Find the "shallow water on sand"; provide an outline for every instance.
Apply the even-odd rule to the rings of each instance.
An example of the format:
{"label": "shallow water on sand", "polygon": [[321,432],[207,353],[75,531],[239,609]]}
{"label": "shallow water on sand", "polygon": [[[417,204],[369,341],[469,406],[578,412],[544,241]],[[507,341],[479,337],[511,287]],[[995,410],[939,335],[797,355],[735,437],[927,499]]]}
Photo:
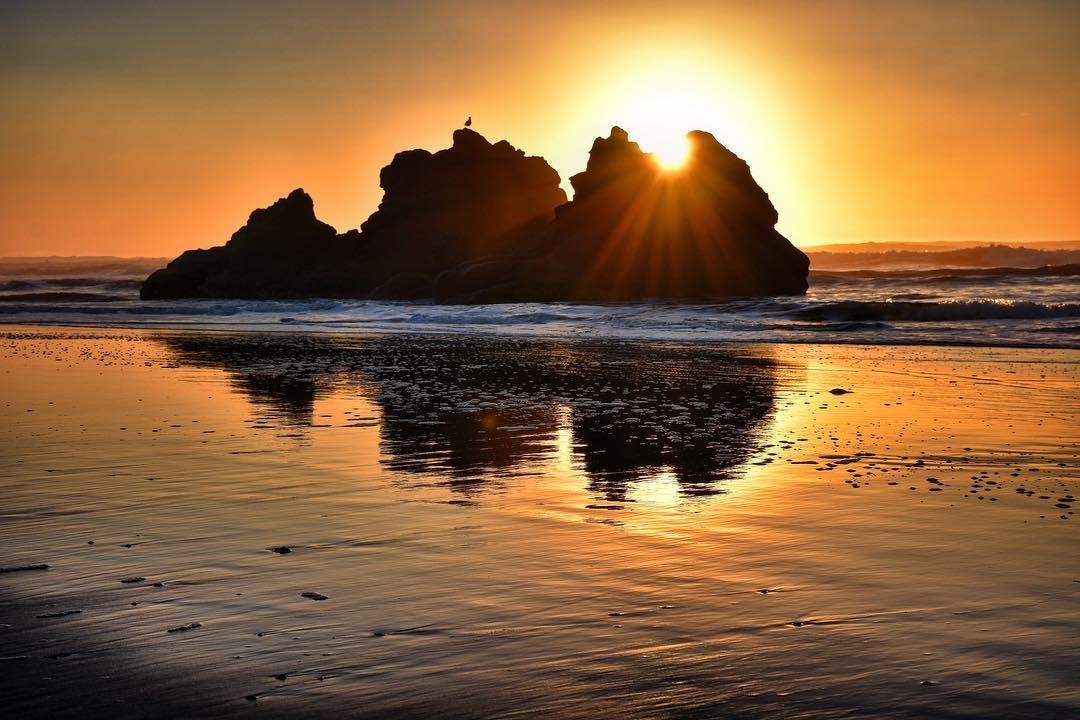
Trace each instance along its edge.
{"label": "shallow water on sand", "polygon": [[11,329],[0,337],[0,567],[50,564],[50,569],[0,573],[0,674],[4,704],[16,716],[309,716],[320,713],[362,717],[1063,717],[1080,713],[1080,538],[1072,511],[1078,486],[1078,351],[820,346],[718,346],[423,336],[369,337]]}

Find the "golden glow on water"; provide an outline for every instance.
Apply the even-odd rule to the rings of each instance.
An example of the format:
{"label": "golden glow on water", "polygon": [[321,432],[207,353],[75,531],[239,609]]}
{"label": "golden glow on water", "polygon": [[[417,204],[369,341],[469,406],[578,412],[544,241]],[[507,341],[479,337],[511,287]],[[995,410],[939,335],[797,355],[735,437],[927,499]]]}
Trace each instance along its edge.
{"label": "golden glow on water", "polygon": [[[403,697],[443,688],[484,694],[509,714],[527,708],[555,716],[583,706],[642,717],[702,702],[733,703],[750,691],[810,704],[806,714],[847,701],[852,677],[887,709],[923,698],[922,678],[965,687],[980,716],[999,716],[998,694],[979,695],[989,676],[1010,702],[1080,703],[1075,691],[1023,668],[1031,653],[1066,656],[1075,649],[1077,599],[1064,590],[1078,574],[1075,523],[1053,501],[1076,489],[1077,356],[1075,352],[793,346],[684,349],[654,346],[634,357],[610,346],[522,343],[456,339],[305,340],[283,355],[288,339],[96,332],[92,339],[50,329],[42,339],[15,333],[0,341],[5,497],[0,535],[9,564],[48,561],[53,570],[0,583],[22,603],[73,596],[86,612],[66,625],[87,642],[108,633],[126,657],[150,667],[162,660],[215,676],[195,694],[272,692],[285,709],[356,697],[392,715]],[[726,415],[713,456],[688,451],[701,422]],[[628,440],[638,431],[668,435],[664,454]],[[483,367],[471,379],[454,359],[464,343]],[[206,626],[179,643],[162,629],[192,622]],[[117,579],[139,573],[149,581],[118,597]],[[845,690],[799,699],[805,684]],[[1010,649],[1005,655],[979,643],[989,633]],[[612,705],[610,686],[616,680],[630,689]],[[562,373],[559,377],[515,370],[516,365]],[[299,597],[306,590],[324,593],[325,603]],[[272,681],[285,668],[298,682]],[[33,652],[62,652],[34,641]],[[0,643],[23,636],[8,628]]]}
{"label": "golden glow on water", "polygon": [[677,477],[668,469],[662,469],[654,474],[645,476],[638,482],[634,484],[633,488],[628,495],[628,499],[632,502],[672,507],[678,505],[681,499],[680,487]]}
{"label": "golden glow on water", "polygon": [[556,408],[555,414],[558,424],[554,445],[555,449],[554,456],[555,467],[561,472],[566,473],[574,469],[574,459],[572,431],[570,425],[571,408],[563,405]]}

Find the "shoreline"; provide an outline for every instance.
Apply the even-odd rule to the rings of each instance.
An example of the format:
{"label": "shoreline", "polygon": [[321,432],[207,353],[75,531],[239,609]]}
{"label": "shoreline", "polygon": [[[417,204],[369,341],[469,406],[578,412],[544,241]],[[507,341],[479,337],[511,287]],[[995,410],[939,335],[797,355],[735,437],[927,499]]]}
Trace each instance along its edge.
{"label": "shoreline", "polygon": [[757,340],[749,338],[729,339],[705,338],[698,340],[686,338],[663,338],[640,336],[619,336],[591,337],[550,333],[451,332],[443,330],[428,331],[412,329],[400,331],[374,330],[366,331],[354,328],[339,330],[315,328],[282,327],[278,324],[261,327],[239,327],[219,328],[211,326],[145,325],[128,323],[115,325],[64,323],[48,324],[34,321],[26,323],[0,322],[0,333],[58,329],[86,331],[121,331],[231,335],[269,335],[286,337],[310,335],[314,336],[368,338],[419,336],[433,338],[460,339],[464,338],[584,342],[729,347],[774,345],[800,347],[874,347],[1009,350],[1049,350],[1067,352],[1080,351],[1080,343],[1074,346],[1046,344],[983,344],[958,342],[942,343],[930,341],[920,342],[906,342],[866,340],[855,340],[846,342],[804,341],[782,338]]}

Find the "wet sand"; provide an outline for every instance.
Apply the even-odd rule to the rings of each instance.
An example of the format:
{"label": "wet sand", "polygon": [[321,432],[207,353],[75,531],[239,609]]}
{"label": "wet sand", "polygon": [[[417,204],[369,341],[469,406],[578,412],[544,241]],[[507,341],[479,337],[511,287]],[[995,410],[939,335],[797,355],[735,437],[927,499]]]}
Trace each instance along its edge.
{"label": "wet sand", "polygon": [[0,671],[3,705],[12,717],[720,717],[1065,717],[1080,714],[1080,538],[1073,512],[1079,476],[1080,353],[1071,351],[899,347],[644,344],[421,336],[354,337],[10,328],[0,335],[0,544]]}

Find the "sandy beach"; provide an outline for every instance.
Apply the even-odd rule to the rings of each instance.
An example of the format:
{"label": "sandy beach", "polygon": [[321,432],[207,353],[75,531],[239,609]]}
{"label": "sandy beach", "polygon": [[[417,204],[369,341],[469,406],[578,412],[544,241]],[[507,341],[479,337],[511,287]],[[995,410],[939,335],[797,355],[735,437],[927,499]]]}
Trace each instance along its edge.
{"label": "sandy beach", "polygon": [[314,335],[9,327],[0,336],[2,495],[0,518],[0,667],[9,717],[539,717],[936,717],[1061,718],[1080,712],[1080,559],[1076,519],[1080,355],[1075,350],[795,345],[729,345],[398,335]]}

